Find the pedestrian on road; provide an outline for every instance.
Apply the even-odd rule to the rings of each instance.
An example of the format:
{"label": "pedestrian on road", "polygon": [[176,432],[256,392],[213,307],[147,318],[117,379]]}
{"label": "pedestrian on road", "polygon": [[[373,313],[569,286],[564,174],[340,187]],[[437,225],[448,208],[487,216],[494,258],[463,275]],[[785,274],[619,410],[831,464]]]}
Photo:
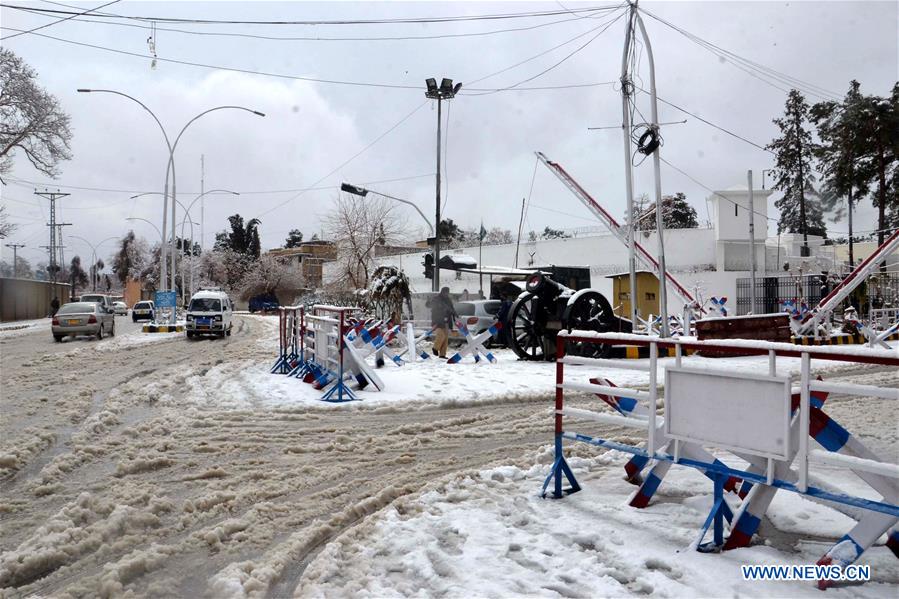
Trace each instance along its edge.
{"label": "pedestrian on road", "polygon": [[60,303],[58,297],[54,296],[52,300],[50,305],[51,309],[51,317],[55,316],[58,311],[60,307]]}
{"label": "pedestrian on road", "polygon": [[433,346],[433,353],[441,358],[446,358],[448,343],[449,331],[452,327],[452,323],[456,315],[448,287],[443,287],[438,295],[431,300],[431,306],[432,325],[435,330],[435,340]]}

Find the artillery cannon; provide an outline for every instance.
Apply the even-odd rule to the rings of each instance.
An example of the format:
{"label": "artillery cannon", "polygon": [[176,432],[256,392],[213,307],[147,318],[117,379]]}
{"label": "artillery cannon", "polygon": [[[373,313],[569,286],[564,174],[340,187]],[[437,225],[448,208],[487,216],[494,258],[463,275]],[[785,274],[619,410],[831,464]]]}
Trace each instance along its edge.
{"label": "artillery cannon", "polygon": [[[524,292],[517,299],[510,310],[509,325],[511,329],[511,347],[520,358],[526,360],[554,360],[556,351],[556,337],[561,330],[579,330],[601,332],[632,332],[632,323],[615,315],[609,302],[599,291],[592,289],[573,290],[555,281],[544,273],[535,273],[527,278]],[[604,357],[608,352],[608,345],[571,343],[566,348],[566,353],[590,357]]]}

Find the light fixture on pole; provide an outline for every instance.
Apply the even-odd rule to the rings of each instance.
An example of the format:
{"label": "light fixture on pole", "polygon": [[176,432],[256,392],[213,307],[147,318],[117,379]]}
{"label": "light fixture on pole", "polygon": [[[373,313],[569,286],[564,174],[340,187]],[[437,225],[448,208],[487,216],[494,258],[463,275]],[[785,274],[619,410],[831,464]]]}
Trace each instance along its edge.
{"label": "light fixture on pole", "polygon": [[[174,152],[181,137],[189,126],[204,115],[218,110],[231,109],[240,110],[251,113],[257,116],[264,117],[264,113],[241,106],[229,105],[218,106],[204,111],[189,120],[176,137],[174,143],[170,142],[164,127],[156,116],[148,107],[138,100],[124,93],[112,90],[78,88],[78,93],[109,93],[125,97],[137,103],[153,116],[163,133],[169,152],[164,189],[167,195],[169,188],[168,184],[170,172],[172,181],[171,194],[173,201],[176,196],[176,176],[174,158]],[[162,245],[160,260],[161,287],[165,287],[167,283],[166,278],[166,270],[165,251],[166,245],[165,241]],[[171,289],[175,290],[175,250],[172,246],[171,255],[171,270],[168,281]],[[174,201],[171,207],[171,240],[174,245],[176,233],[176,215]],[[162,230],[166,230],[167,211],[166,203],[164,201],[163,224]],[[176,317],[175,309],[171,311],[169,322],[174,324]]]}
{"label": "light fixture on pole", "polygon": [[438,88],[435,78],[427,78],[426,83],[426,89],[425,94],[428,99],[437,99],[438,109],[437,134],[437,160],[436,183],[436,208],[434,244],[434,276],[432,280],[432,291],[440,291],[440,269],[439,265],[440,253],[440,242],[439,225],[441,221],[441,143],[442,121],[442,101],[454,98],[461,88],[463,83],[453,84],[453,79],[443,78]]}

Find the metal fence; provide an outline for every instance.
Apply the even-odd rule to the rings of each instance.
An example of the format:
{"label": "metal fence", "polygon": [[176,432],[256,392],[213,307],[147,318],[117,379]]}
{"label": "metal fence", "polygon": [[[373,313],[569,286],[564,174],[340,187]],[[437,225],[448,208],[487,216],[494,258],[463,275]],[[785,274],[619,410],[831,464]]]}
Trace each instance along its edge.
{"label": "metal fence", "polygon": [[[753,311],[750,306],[751,292],[751,278],[738,278],[736,282],[736,315],[745,315],[751,311],[757,314],[781,312],[784,302],[802,297],[809,307],[814,307],[835,283],[831,281],[828,285],[823,275],[806,275],[799,277],[788,276],[757,276],[756,281],[756,307]],[[873,300],[874,308],[890,307],[899,305],[899,273],[878,273],[859,287],[849,300],[861,313],[866,314],[869,308],[869,297]]]}

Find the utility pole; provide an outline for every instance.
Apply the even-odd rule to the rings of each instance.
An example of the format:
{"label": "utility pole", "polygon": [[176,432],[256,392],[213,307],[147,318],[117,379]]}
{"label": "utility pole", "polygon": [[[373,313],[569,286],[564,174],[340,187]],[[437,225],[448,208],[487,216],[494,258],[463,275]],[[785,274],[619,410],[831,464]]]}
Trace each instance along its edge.
{"label": "utility pole", "polygon": [[[663,338],[669,336],[669,330],[667,300],[667,274],[664,243],[664,228],[660,170],[660,143],[653,151],[654,178],[656,203],[656,220],[657,226],[659,279],[660,289],[660,311],[661,319],[660,334]],[[643,38],[649,65],[652,130],[659,136],[659,126],[654,57],[651,44],[640,15],[636,13],[635,17]]]}
{"label": "utility pole", "polygon": [[17,279],[17,249],[27,247],[23,244],[19,244],[12,243],[8,244],[5,244],[6,247],[10,247],[13,251],[14,256],[13,261],[13,270],[12,277]]}
{"label": "utility pole", "polygon": [[754,217],[753,174],[751,168],[748,172],[748,203],[749,225],[750,274],[750,313],[756,314],[756,262],[754,238]]}
{"label": "utility pole", "polygon": [[622,126],[624,144],[625,178],[627,201],[628,229],[627,233],[628,245],[629,290],[630,302],[630,318],[635,329],[637,325],[637,314],[636,256],[634,234],[635,217],[634,209],[630,111],[630,99],[633,89],[633,85],[628,72],[628,61],[632,38],[636,8],[632,3],[629,9],[629,13],[622,60],[621,77],[622,113],[623,117]]}
{"label": "utility pole", "polygon": [[48,199],[50,203],[50,222],[46,224],[50,229],[50,237],[48,250],[50,258],[50,263],[49,268],[51,275],[51,281],[56,285],[58,272],[61,267],[62,255],[61,231],[63,226],[71,226],[71,223],[56,223],[56,200],[71,195],[70,193],[54,192],[45,191],[43,192],[34,191],[34,194]]}
{"label": "utility pole", "polygon": [[[201,153],[201,178],[200,185],[201,189],[200,221],[200,234],[201,240],[200,244],[201,254],[205,247],[205,231],[204,227],[205,219],[204,200],[205,162],[205,156]],[[193,291],[193,284],[191,284],[191,291]],[[193,278],[193,269],[190,274]]]}
{"label": "utility pole", "polygon": [[522,198],[522,203],[520,215],[520,220],[518,230],[518,234],[516,244],[515,262],[514,265],[517,270],[518,264],[520,242],[521,238],[525,207],[525,198]]}

